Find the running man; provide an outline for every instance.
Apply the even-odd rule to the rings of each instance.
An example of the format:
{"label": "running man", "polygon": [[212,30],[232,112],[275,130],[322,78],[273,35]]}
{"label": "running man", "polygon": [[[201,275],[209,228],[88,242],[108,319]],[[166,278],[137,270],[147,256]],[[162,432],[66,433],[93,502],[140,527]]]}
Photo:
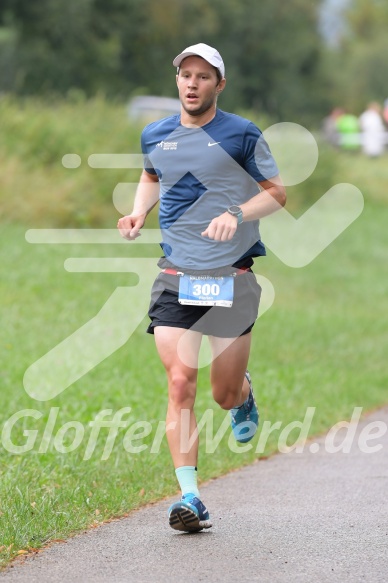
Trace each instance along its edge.
{"label": "running man", "polygon": [[[251,379],[247,369],[251,343],[251,331],[257,317],[261,290],[251,269],[254,257],[266,255],[259,233],[259,219],[281,208],[286,202],[285,190],[278,175],[278,169],[260,130],[250,121],[217,108],[217,98],[226,86],[224,63],[218,50],[202,43],[187,48],[174,59],[173,66],[177,67],[176,79],[182,112],[150,124],[144,128],[142,135],[144,166],[137,191],[132,213],[119,219],[118,227],[123,237],[131,241],[139,236],[148,213],[158,202],[163,255],[158,264],[161,270],[152,288],[148,332],[154,334],[157,351],[166,371],[168,384],[167,439],[181,491],[181,499],[169,508],[169,525],[179,531],[195,532],[212,526],[209,514],[201,498],[197,483],[198,437],[194,408],[197,386],[198,356],[203,334],[208,336],[212,353],[210,380],[214,400],[222,409],[230,410],[232,430],[237,441],[244,443],[252,439],[258,427],[259,415],[253,394]],[[191,447],[184,447],[182,436],[189,440]]]}

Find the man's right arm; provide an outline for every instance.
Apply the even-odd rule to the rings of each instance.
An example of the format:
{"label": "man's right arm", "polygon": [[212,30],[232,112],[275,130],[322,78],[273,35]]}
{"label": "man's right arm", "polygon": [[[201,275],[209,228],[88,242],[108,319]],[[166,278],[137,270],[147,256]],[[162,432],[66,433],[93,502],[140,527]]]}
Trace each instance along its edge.
{"label": "man's right arm", "polygon": [[159,182],[158,175],[151,174],[144,170],[143,171],[140,178],[135,197],[134,206],[131,214],[120,218],[117,225],[121,235],[128,240],[133,240],[140,235],[139,231],[143,227],[147,215],[157,203],[159,199]]}

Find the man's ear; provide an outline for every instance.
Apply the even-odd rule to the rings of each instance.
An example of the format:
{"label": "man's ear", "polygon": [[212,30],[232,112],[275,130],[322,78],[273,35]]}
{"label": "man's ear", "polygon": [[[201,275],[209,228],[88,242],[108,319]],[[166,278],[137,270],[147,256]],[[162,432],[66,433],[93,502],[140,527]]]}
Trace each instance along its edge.
{"label": "man's ear", "polygon": [[226,83],[226,79],[224,77],[218,84],[216,92],[217,92],[217,94],[221,93],[225,87]]}

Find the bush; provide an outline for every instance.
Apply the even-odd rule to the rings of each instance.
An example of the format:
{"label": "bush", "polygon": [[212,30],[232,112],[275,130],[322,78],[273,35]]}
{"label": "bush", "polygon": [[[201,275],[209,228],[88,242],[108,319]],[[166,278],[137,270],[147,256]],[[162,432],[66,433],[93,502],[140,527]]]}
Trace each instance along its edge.
{"label": "bush", "polygon": [[[115,169],[93,169],[88,164],[88,156],[97,153],[140,153],[140,128],[130,124],[126,116],[125,105],[108,103],[102,96],[88,101],[74,100],[49,102],[35,99],[21,100],[8,96],[0,99],[0,117],[3,130],[0,157],[3,171],[0,177],[0,211],[3,219],[38,226],[95,226],[110,225],[117,220],[118,212],[112,203],[112,193],[118,182],[137,182],[141,170]],[[77,168],[69,169],[62,166],[62,157],[68,153],[78,154],[82,164]]]}

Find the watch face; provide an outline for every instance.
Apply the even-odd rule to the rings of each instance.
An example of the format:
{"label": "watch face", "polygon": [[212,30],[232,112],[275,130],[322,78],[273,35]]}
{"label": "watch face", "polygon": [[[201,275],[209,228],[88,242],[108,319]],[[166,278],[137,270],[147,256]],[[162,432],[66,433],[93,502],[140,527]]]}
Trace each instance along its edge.
{"label": "watch face", "polygon": [[236,205],[233,205],[228,208],[230,209],[228,209],[231,214],[236,214],[236,215],[240,213],[241,211],[240,207]]}

